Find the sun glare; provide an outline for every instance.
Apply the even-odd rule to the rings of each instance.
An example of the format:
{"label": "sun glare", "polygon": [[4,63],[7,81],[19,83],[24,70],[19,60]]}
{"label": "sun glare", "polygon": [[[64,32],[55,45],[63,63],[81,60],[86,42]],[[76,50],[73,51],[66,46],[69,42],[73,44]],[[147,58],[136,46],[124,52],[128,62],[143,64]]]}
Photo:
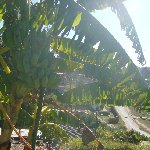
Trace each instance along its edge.
{"label": "sun glare", "polygon": [[140,7],[144,4],[142,2],[144,1],[140,0],[127,0],[129,1],[125,1],[124,3],[131,17],[132,18],[136,17],[140,17],[141,13],[140,14],[142,8]]}

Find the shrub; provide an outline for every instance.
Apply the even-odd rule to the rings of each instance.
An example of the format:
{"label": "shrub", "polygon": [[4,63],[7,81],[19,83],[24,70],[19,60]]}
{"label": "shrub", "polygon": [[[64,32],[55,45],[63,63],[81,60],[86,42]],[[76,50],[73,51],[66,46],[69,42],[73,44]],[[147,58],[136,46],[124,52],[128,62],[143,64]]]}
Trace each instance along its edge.
{"label": "shrub", "polygon": [[135,144],[139,144],[142,141],[146,141],[149,139],[143,135],[140,134],[140,133],[133,131],[134,130],[129,131],[118,129],[114,129],[106,127],[102,128],[104,127],[99,127],[97,130],[97,136],[101,138],[115,141],[127,142]]}

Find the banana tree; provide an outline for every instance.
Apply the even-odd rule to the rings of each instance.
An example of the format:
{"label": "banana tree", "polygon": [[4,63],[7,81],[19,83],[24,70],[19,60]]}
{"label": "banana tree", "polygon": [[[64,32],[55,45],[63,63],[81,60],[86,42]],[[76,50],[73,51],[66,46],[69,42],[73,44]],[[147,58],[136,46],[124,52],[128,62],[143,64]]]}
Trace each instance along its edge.
{"label": "banana tree", "polygon": [[[96,83],[96,89],[100,87],[109,93],[111,88],[112,92],[119,87],[121,91],[118,92],[128,94],[123,88],[127,89],[128,85],[126,82],[130,80],[129,75],[137,73],[136,68],[131,60],[121,46],[109,32],[97,19],[92,16],[90,12],[97,9],[102,9],[106,7],[111,7],[114,12],[117,12],[122,28],[126,31],[127,35],[131,40],[136,51],[139,55],[138,59],[142,64],[145,61],[143,55],[141,47],[132,22],[123,4],[115,0],[110,3],[109,1],[95,1],[95,5],[91,5],[90,1],[81,1],[67,0],[63,1],[55,0],[45,0],[34,4],[29,0],[2,0],[0,3],[0,20],[3,20],[3,26],[0,32],[2,38],[2,42],[0,50],[0,61],[2,65],[0,69],[1,75],[1,81],[0,90],[2,94],[1,102],[3,109],[1,109],[2,113],[7,112],[14,126],[16,123],[18,114],[21,108],[22,103],[25,102],[28,96],[39,88],[48,88],[55,89],[59,83],[60,80],[58,74],[59,73],[71,72],[78,69],[85,74],[98,80]],[[122,82],[122,78],[116,82],[108,76],[109,82],[101,83],[105,76],[105,70],[109,76],[110,71],[113,75],[113,69],[115,68],[116,73],[123,72],[123,69],[131,65],[132,71],[129,68],[128,78],[123,84]],[[4,124],[2,130],[2,134],[0,137],[0,146],[6,149],[10,137],[12,132],[12,129],[8,123],[8,121],[4,116]],[[72,32],[73,37],[70,39],[66,39],[67,35]],[[140,87],[136,84],[132,89]],[[95,44],[99,45],[97,49],[94,48]],[[90,90],[91,96],[94,91]]]}

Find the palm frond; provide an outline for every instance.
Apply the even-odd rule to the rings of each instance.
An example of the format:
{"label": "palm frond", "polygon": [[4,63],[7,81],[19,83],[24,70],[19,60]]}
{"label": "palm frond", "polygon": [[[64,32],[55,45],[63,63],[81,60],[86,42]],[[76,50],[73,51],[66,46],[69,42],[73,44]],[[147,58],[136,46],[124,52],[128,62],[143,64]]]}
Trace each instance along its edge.
{"label": "palm frond", "polygon": [[117,1],[117,0],[99,0],[89,1],[91,0],[80,0],[76,1],[79,2],[86,10],[91,11],[104,9],[110,7],[111,7],[111,9],[117,16],[120,22],[121,28],[122,30],[126,31],[126,36],[131,40],[133,44],[133,48],[135,49],[135,53],[139,54],[138,55],[138,60],[141,64],[145,64],[145,59],[143,54],[141,45],[136,31],[135,27],[131,18],[126,8],[123,3],[124,0]]}
{"label": "palm frond", "polygon": [[138,55],[138,61],[142,64],[144,65],[145,64],[145,60],[144,55],[142,51],[142,49],[137,33],[135,27],[129,14],[127,10],[123,4],[119,2],[116,3],[111,6],[112,10],[112,11],[116,13],[120,21],[120,23],[122,30],[126,31],[126,36],[132,41],[133,45],[132,47],[135,49],[135,53],[139,54]]}

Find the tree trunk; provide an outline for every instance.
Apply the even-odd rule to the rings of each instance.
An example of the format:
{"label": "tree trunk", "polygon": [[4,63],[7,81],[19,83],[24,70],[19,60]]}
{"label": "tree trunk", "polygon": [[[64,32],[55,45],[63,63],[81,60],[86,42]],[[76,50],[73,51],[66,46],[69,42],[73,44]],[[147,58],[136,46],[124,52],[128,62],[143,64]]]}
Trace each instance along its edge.
{"label": "tree trunk", "polygon": [[43,104],[44,96],[44,89],[42,88],[41,87],[39,95],[39,99],[37,103],[38,103],[38,107],[36,115],[35,122],[33,130],[32,139],[32,149],[34,150],[35,148],[37,134],[39,125],[39,123],[41,115],[42,108]]}
{"label": "tree trunk", "polygon": [[[37,112],[37,101],[34,108],[34,112],[33,123],[32,125],[29,129],[28,138],[27,140],[30,144],[32,142],[33,128],[35,125],[35,120]],[[28,147],[24,146],[24,150],[29,150]]]}
{"label": "tree trunk", "polygon": [[4,113],[6,112],[8,114],[13,125],[15,125],[17,120],[17,117],[21,107],[21,105],[23,101],[23,100],[21,99],[17,100],[12,101],[12,103],[10,103],[10,104],[7,108],[5,112],[5,108],[2,105],[0,106],[4,108],[0,108],[1,112],[2,111],[4,118],[4,123],[2,127],[2,133],[0,137],[0,150],[7,150],[11,148],[9,148],[10,146],[10,138],[13,130],[8,122],[8,120],[6,118]]}
{"label": "tree trunk", "polygon": [[3,129],[2,133],[0,137],[0,150],[9,150],[10,148],[10,143],[11,145],[10,140],[10,136],[12,132],[12,129]]}

